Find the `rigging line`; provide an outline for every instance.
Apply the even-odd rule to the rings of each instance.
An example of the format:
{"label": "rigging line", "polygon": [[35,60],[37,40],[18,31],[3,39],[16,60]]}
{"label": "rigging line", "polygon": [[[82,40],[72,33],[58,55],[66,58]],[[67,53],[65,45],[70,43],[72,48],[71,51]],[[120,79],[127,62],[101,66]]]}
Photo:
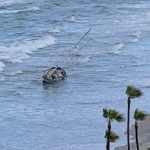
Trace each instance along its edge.
{"label": "rigging line", "polygon": [[[68,64],[71,63],[71,61],[73,61],[73,58],[76,56],[76,53],[78,53],[78,51],[81,49],[81,51],[86,44],[89,43],[89,41],[91,41],[93,38],[88,39],[82,46],[82,47],[79,47],[80,49],[78,49],[76,53],[73,53],[73,51],[68,56],[71,56],[68,61],[65,63],[64,68],[68,68],[69,67]],[[78,45],[76,45],[76,47],[74,47],[74,50],[75,48],[79,48],[77,47],[81,41],[81,39],[83,39],[88,34],[88,32],[90,32],[91,31],[91,29],[90,30],[88,30],[88,32],[80,39],[80,42],[78,42]],[[66,61],[65,59],[64,61]],[[73,50],[73,49],[72,49]]]}
{"label": "rigging line", "polygon": [[71,58],[69,59],[73,59],[73,57],[74,57],[79,54],[77,53],[82,50],[84,46],[88,44],[90,40],[91,42],[92,38],[91,38],[89,39],[79,47],[78,47],[77,51],[74,52],[70,54]]}
{"label": "rigging line", "polygon": [[[73,52],[74,49],[77,48],[77,47],[86,36],[92,29],[91,27],[80,39],[72,48],[68,50],[69,53],[67,57],[71,56]],[[64,67],[66,67],[69,63],[70,62],[66,62],[66,64],[65,61],[67,60],[64,59],[62,63],[64,63],[65,63],[65,64]],[[72,56],[70,60],[74,59],[72,58]],[[88,41],[90,41],[89,39]],[[87,41],[87,43],[88,43],[88,42]],[[82,48],[83,48],[83,47],[82,46]]]}
{"label": "rigging line", "polygon": [[81,38],[74,46],[73,48],[69,49],[69,51],[71,51],[75,49],[85,37],[92,29],[91,27]]}
{"label": "rigging line", "polygon": [[[68,68],[69,66],[67,65],[73,62],[70,62],[74,60],[72,59],[77,55],[74,53],[75,54],[71,53],[73,54],[69,54],[72,55],[69,59],[64,66],[64,68]],[[94,38],[91,38],[89,39],[82,45],[81,50],[83,49],[84,45],[85,45]]]}
{"label": "rigging line", "polygon": [[86,39],[88,40],[80,46],[80,50],[82,50],[84,46],[88,44],[90,40],[91,41],[93,38],[88,38],[90,39]]}

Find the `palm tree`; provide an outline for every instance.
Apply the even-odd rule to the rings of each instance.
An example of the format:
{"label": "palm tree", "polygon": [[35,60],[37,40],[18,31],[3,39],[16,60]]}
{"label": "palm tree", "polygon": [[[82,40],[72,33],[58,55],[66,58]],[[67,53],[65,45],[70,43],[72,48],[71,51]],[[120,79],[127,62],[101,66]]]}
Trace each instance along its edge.
{"label": "palm tree", "polygon": [[[104,136],[107,142],[109,137],[110,144],[111,143],[112,143],[116,142],[119,138],[119,136],[115,133],[111,131],[109,134],[108,130],[105,131],[105,136]],[[108,143],[106,146],[106,150],[108,149]]]}
{"label": "palm tree", "polygon": [[110,142],[114,140],[111,140],[111,137],[113,139],[112,137],[116,137],[114,139],[117,139],[117,135],[112,132],[111,131],[111,122],[115,120],[115,121],[120,122],[124,121],[124,119],[123,115],[116,111],[117,110],[109,109],[103,109],[103,116],[106,120],[108,124],[105,136],[106,140],[107,138],[106,150],[110,150]]}
{"label": "palm tree", "polygon": [[128,104],[127,119],[127,140],[128,150],[130,150],[130,136],[129,138],[130,132],[129,134],[130,130],[130,109],[131,99],[132,99],[142,96],[142,92],[137,88],[130,85],[131,86],[128,86],[126,90],[126,94],[128,95],[128,102],[127,100]]}
{"label": "palm tree", "polygon": [[139,121],[143,121],[147,116],[147,114],[145,112],[141,111],[138,109],[136,109],[134,114],[135,124],[135,134],[136,142],[137,150],[139,150],[139,146],[138,137],[138,123]]}

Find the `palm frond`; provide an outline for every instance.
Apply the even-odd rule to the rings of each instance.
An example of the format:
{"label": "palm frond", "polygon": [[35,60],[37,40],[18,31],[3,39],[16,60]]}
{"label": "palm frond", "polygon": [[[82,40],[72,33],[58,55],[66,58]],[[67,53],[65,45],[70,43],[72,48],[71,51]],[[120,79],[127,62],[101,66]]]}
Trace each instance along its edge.
{"label": "palm frond", "polygon": [[142,94],[141,90],[131,85],[129,85],[126,90],[126,94],[132,99],[132,98],[136,98],[142,96],[143,92]]}
{"label": "palm frond", "polygon": [[146,119],[145,118],[149,115],[143,111],[142,111],[138,109],[136,109],[134,115],[134,119],[138,121],[142,121]]}
{"label": "palm frond", "polygon": [[110,115],[110,119],[113,120],[117,120],[115,121],[120,122],[124,121],[124,116],[117,111],[115,110],[110,109],[109,111]]}
{"label": "palm frond", "polygon": [[124,122],[125,120],[124,115],[122,114],[118,114],[115,119],[117,122]]}
{"label": "palm frond", "polygon": [[103,110],[103,117],[107,119],[109,118],[109,113],[107,109],[105,107]]}
{"label": "palm frond", "polygon": [[116,117],[118,112],[117,111],[113,109],[109,109],[109,116],[111,120],[114,120]]}
{"label": "palm frond", "polygon": [[118,122],[123,122],[125,120],[123,115],[121,114],[117,111],[113,109],[105,109],[107,108],[103,109],[103,117],[108,119],[112,121],[115,120]]}
{"label": "palm frond", "polygon": [[[119,138],[119,136],[115,133],[111,131],[110,133],[110,137],[108,132],[106,129],[105,134],[105,136],[103,136],[107,139],[108,138],[110,139],[110,143],[111,141],[112,143],[117,141]],[[109,136],[109,137],[108,137],[108,136]]]}

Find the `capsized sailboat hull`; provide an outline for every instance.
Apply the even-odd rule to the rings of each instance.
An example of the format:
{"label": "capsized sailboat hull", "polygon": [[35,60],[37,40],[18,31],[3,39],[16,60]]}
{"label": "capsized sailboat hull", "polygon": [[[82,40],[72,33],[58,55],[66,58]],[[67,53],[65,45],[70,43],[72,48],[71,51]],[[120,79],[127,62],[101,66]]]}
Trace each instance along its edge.
{"label": "capsized sailboat hull", "polygon": [[50,83],[57,82],[63,80],[67,77],[67,75],[64,69],[60,67],[53,67],[51,68],[46,70],[43,75],[43,83]]}

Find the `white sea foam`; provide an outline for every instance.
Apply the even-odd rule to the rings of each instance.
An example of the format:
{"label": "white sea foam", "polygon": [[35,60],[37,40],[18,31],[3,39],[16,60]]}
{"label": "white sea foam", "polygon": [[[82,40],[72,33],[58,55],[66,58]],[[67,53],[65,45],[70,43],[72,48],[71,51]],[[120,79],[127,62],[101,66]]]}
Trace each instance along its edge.
{"label": "white sea foam", "polygon": [[72,16],[68,19],[66,19],[66,21],[74,23],[73,22],[79,23],[86,22],[86,20],[85,19],[79,20],[76,19],[76,17]]}
{"label": "white sea foam", "polygon": [[71,18],[67,19],[67,21],[72,22],[76,22],[77,21],[75,17],[73,15]]}
{"label": "white sea foam", "polygon": [[2,71],[5,66],[5,64],[4,63],[0,61],[0,73]]}
{"label": "white sea foam", "polygon": [[90,57],[86,56],[88,57],[77,57],[79,58],[76,57],[70,61],[72,64],[78,64],[87,63],[90,59]]}
{"label": "white sea foam", "polygon": [[142,33],[141,31],[137,31],[137,32],[131,34],[130,36],[131,38],[130,37],[129,41],[135,43],[133,42],[138,42],[140,40]]}
{"label": "white sea foam", "polygon": [[[41,48],[43,48],[50,45],[55,44],[55,38],[51,37],[53,36],[48,35],[43,37],[42,37],[36,40],[26,40],[21,43],[13,43],[9,46],[1,45],[0,48],[0,60],[2,61],[4,60],[8,62],[16,63],[20,63],[24,60],[30,57],[30,55],[28,54],[30,54],[37,50]],[[5,65],[1,62],[0,63],[0,69],[1,67],[0,71],[2,71],[2,69]]]}
{"label": "white sea foam", "polygon": [[26,2],[23,0],[0,0],[0,7],[3,6],[9,6],[13,4],[20,4]]}
{"label": "white sea foam", "polygon": [[0,14],[10,14],[22,12],[28,12],[35,11],[39,11],[41,9],[37,7],[31,7],[27,8],[18,10],[4,10],[0,11]]}
{"label": "white sea foam", "polygon": [[121,5],[121,7],[127,8],[131,8],[142,9],[146,9],[150,8],[150,4],[148,3],[140,3],[136,4],[128,4],[130,5],[126,4]]}
{"label": "white sea foam", "polygon": [[89,61],[90,59],[90,57],[81,57],[83,58],[79,58],[78,61],[80,63],[85,63]]}
{"label": "white sea foam", "polygon": [[114,54],[118,54],[121,53],[121,49],[124,48],[125,45],[122,43],[117,43],[111,47],[111,52],[116,53]]}
{"label": "white sea foam", "polygon": [[114,19],[113,22],[115,23],[119,23],[121,21],[117,19]]}
{"label": "white sea foam", "polygon": [[49,32],[52,33],[59,33],[60,31],[60,29],[54,28],[53,29],[49,29]]}
{"label": "white sea foam", "polygon": [[5,75],[10,76],[15,76],[16,75],[24,73],[20,70],[16,70],[18,71],[11,72]]}
{"label": "white sea foam", "polygon": [[0,82],[6,81],[5,80],[5,76],[4,75],[0,75]]}

